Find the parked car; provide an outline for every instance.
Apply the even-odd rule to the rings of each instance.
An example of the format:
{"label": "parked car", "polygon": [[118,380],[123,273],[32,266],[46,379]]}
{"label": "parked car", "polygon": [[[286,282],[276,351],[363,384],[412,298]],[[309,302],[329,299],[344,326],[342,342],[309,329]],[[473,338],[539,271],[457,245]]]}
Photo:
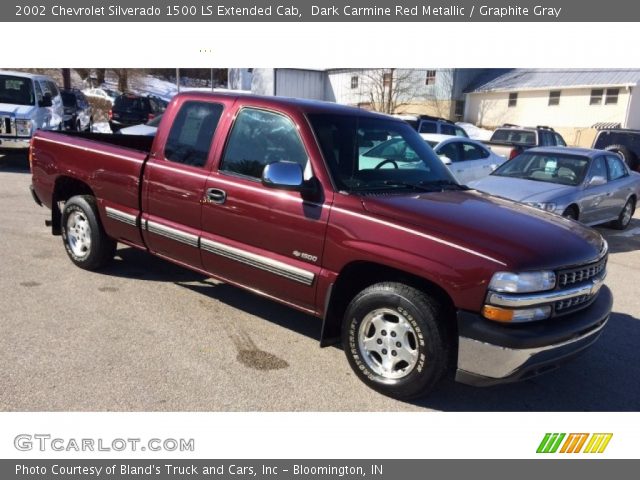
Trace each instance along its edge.
{"label": "parked car", "polygon": [[421,134],[422,138],[432,147],[434,151],[451,171],[460,183],[464,184],[485,177],[495,170],[498,166],[505,162],[506,158],[497,155],[489,150],[480,142],[466,138],[448,135],[432,134]]}
{"label": "parked car", "polygon": [[489,141],[483,142],[493,152],[510,160],[527,149],[539,146],[566,146],[566,143],[561,135],[552,128],[546,126],[528,127],[522,127],[510,124],[506,124],[501,127],[496,129],[492,135]]}
{"label": "parked car", "polygon": [[543,210],[556,213],[589,225],[594,225],[612,222],[612,226],[618,229],[626,229],[630,223],[640,194],[640,174],[630,171],[618,155],[600,150],[576,148],[542,147],[529,150],[501,166],[489,177],[470,184],[473,188],[495,195],[525,203]]}
{"label": "parked car", "polygon": [[112,108],[109,112],[109,124],[112,131],[116,132],[122,128],[145,123],[159,115],[166,109],[166,102],[154,96],[142,96],[130,93],[126,93],[117,97]]}
{"label": "parked car", "polygon": [[0,149],[25,150],[29,147],[30,140],[34,132],[39,129],[45,130],[60,129],[62,125],[63,107],[61,96],[53,80],[47,76],[20,72],[0,71]]}
{"label": "parked car", "polygon": [[603,129],[598,132],[591,148],[611,151],[620,155],[631,170],[638,170],[640,167],[640,130],[622,129]]}
{"label": "parked car", "polygon": [[123,128],[116,132],[120,134],[131,135],[153,136],[156,134],[159,123],[160,124],[163,114],[161,114],[144,124],[136,125],[129,127]]}
{"label": "parked car", "polygon": [[86,97],[82,91],[75,89],[69,90],[62,90],[61,95],[64,108],[63,113],[63,126],[66,130],[85,131],[91,131],[93,123],[92,109]]}
{"label": "parked car", "polygon": [[118,95],[116,92],[108,91],[102,88],[89,88],[82,90],[84,94],[89,97],[93,97],[108,101],[113,104]]}
{"label": "parked car", "polygon": [[[459,185],[422,138],[406,123],[383,115],[337,104],[294,99],[185,92],[173,98],[154,137],[122,135],[37,132],[31,147],[33,199],[51,209],[51,233],[58,234],[71,261],[80,268],[94,270],[112,261],[118,241],[322,318],[321,346],[340,341],[355,375],[376,390],[397,398],[411,398],[429,393],[441,379],[455,371],[457,380],[477,385],[517,381],[547,371],[594,344],[607,323],[614,299],[603,283],[607,259],[607,244],[597,230]],[[391,158],[361,165],[360,142],[370,149],[395,137],[406,142],[405,157],[395,167]],[[91,301],[80,289],[61,293]]]}
{"label": "parked car", "polygon": [[459,136],[469,138],[468,134],[464,129],[448,119],[426,115],[395,114],[393,116],[406,122],[419,133],[429,133]]}

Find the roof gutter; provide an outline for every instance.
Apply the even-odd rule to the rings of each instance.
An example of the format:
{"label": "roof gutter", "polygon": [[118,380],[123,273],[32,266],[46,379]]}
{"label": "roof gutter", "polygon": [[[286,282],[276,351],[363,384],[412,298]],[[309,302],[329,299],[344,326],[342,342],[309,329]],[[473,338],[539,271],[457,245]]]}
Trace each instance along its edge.
{"label": "roof gutter", "polygon": [[470,94],[483,93],[517,92],[559,90],[605,88],[629,88],[637,85],[629,82],[624,84],[601,84],[581,85],[559,86],[533,87],[508,88],[502,89],[476,90],[466,93]]}

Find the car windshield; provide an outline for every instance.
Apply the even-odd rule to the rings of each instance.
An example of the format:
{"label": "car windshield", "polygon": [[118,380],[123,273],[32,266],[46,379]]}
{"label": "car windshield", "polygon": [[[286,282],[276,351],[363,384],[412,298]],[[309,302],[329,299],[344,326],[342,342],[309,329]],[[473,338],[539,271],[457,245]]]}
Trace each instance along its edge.
{"label": "car windshield", "polygon": [[75,107],[76,105],[76,98],[74,94],[69,92],[61,92],[62,101],[64,106],[67,107]]}
{"label": "car windshield", "polygon": [[323,114],[310,114],[309,119],[335,183],[340,191],[357,192],[388,190],[437,190],[445,188],[465,188],[460,186],[424,140],[405,122],[360,116]]}
{"label": "car windshield", "polygon": [[566,185],[577,186],[582,182],[585,176],[589,162],[589,158],[564,154],[534,153],[526,152],[505,163],[493,172],[492,175],[499,176],[525,179]]}
{"label": "car windshield", "polygon": [[530,146],[536,145],[536,134],[532,131],[513,129],[497,129],[493,134],[490,141],[493,142],[502,142]]}
{"label": "car windshield", "polygon": [[0,75],[0,103],[3,103],[17,105],[35,105],[35,100],[32,79],[7,75]]}

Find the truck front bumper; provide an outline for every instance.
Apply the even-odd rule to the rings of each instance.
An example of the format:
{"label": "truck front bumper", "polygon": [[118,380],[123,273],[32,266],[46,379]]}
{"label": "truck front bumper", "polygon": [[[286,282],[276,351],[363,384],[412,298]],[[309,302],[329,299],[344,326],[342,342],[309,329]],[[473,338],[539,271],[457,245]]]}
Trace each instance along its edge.
{"label": "truck front bumper", "polygon": [[528,324],[507,325],[487,320],[477,314],[464,311],[458,311],[459,348],[456,380],[462,383],[478,386],[486,386],[523,380],[551,370],[582,352],[598,339],[609,318],[613,302],[611,291],[604,285],[594,301],[588,307],[568,315]]}
{"label": "truck front bumper", "polygon": [[0,150],[25,150],[29,148],[30,144],[30,137],[4,137],[0,136]]}

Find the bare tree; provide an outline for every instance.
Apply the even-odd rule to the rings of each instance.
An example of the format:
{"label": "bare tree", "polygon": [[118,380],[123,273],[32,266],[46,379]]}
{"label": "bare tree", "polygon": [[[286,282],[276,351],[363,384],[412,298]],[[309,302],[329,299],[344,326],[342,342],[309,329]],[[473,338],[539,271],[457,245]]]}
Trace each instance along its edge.
{"label": "bare tree", "polygon": [[128,89],[128,84],[129,74],[128,69],[124,68],[120,69],[112,69],[118,79],[118,90],[125,93]]}
{"label": "bare tree", "polygon": [[390,68],[384,68],[380,69],[369,69],[363,71],[363,79],[361,87],[363,94],[368,100],[371,109],[377,111],[387,113],[393,113],[405,106],[415,103],[423,99],[424,95],[421,91],[421,87],[420,82],[416,82],[416,78],[415,70]]}
{"label": "bare tree", "polygon": [[101,68],[97,68],[96,70],[95,68],[97,82],[98,86],[103,84],[105,82],[106,70],[107,69]]}

